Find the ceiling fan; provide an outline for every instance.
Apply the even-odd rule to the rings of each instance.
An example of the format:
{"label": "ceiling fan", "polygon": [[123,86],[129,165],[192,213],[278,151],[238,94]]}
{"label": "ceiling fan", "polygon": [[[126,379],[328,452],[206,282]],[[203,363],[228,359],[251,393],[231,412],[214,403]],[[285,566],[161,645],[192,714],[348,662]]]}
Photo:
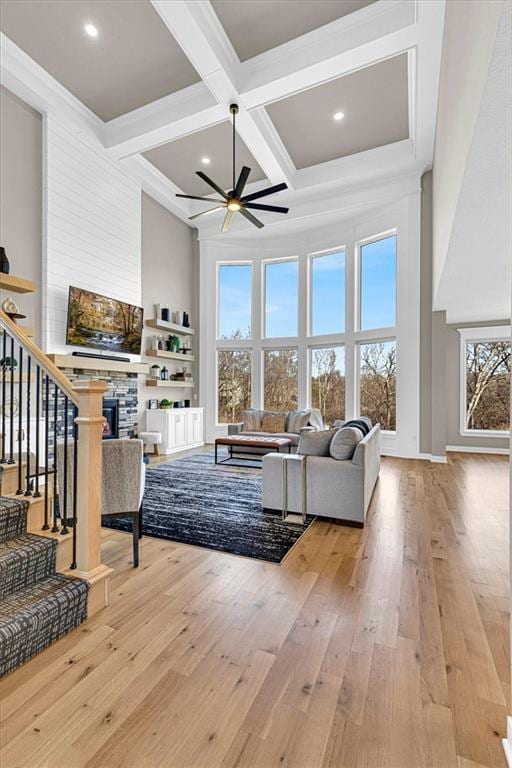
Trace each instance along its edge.
{"label": "ceiling fan", "polygon": [[251,169],[244,165],[235,184],[235,117],[238,112],[238,105],[232,103],[229,108],[232,115],[232,153],[233,159],[232,180],[232,190],[226,192],[217,184],[201,171],[196,171],[197,175],[216,191],[222,199],[182,194],[177,194],[176,197],[219,203],[215,207],[189,217],[190,220],[225,209],[226,213],[221,231],[225,233],[229,230],[233,216],[237,211],[259,229],[265,225],[251,213],[249,209],[287,214],[290,208],[278,206],[258,204],[253,201],[265,196],[287,189],[287,183],[281,183],[245,196],[241,196],[246,185]]}

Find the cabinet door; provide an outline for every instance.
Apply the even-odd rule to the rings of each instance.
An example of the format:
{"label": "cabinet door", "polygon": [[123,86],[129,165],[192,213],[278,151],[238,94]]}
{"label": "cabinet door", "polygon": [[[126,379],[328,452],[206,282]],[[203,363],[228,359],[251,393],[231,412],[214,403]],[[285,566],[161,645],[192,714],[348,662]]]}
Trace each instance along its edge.
{"label": "cabinet door", "polygon": [[172,443],[174,447],[185,445],[187,444],[186,413],[172,413],[172,425],[171,429],[172,435]]}
{"label": "cabinet door", "polygon": [[188,443],[197,443],[202,442],[202,412],[198,411],[194,411],[187,414],[188,418]]}

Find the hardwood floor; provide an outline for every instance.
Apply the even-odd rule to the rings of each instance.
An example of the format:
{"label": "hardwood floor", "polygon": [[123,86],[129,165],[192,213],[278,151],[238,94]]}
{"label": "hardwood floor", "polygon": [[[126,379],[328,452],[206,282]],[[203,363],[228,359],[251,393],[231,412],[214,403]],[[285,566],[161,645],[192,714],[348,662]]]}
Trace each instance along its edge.
{"label": "hardwood floor", "polygon": [[50,768],[161,768],[273,768],[478,768],[505,765],[500,740],[504,734],[510,689],[508,607],[508,462],[505,457],[450,454],[449,465],[385,458],[365,531],[317,521],[281,567],[144,537],[139,570],[131,569],[129,537],[109,531],[103,544],[106,561],[115,568],[110,607],[4,680],[1,686],[3,768],[46,766]]}

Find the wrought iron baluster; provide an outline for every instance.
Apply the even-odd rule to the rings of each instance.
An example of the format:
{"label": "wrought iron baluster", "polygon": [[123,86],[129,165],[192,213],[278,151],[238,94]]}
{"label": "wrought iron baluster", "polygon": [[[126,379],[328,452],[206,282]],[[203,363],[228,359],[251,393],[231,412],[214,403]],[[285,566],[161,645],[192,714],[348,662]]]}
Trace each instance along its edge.
{"label": "wrought iron baluster", "polygon": [[6,378],[7,374],[6,355],[6,351],[7,335],[5,330],[3,330],[2,341],[2,361],[1,365],[2,371],[2,442],[0,463],[6,463],[6,451],[5,447],[6,437],[5,433],[6,423]]}
{"label": "wrought iron baluster", "polygon": [[18,449],[18,488],[16,492],[17,495],[21,495],[24,493],[22,485],[22,478],[23,474],[22,463],[22,448],[23,426],[23,349],[20,345],[19,350],[19,367],[18,398]]}
{"label": "wrought iron baluster", "polygon": [[68,406],[69,402],[66,394],[64,397],[64,435],[63,458],[64,465],[63,468],[63,486],[60,490],[59,501],[59,507],[61,515],[62,527],[61,534],[68,534],[67,521],[68,483],[67,484],[68,476]]}
{"label": "wrought iron baluster", "polygon": [[57,521],[57,429],[58,407],[58,388],[56,383],[54,389],[54,406],[53,449],[54,453],[53,460],[53,523],[52,532],[56,533],[59,532],[59,527]]}
{"label": "wrought iron baluster", "polygon": [[76,560],[77,554],[77,496],[78,474],[78,433],[79,427],[76,421],[78,414],[78,407],[73,404],[73,470],[72,493],[73,517],[73,525],[72,558],[71,569],[77,569],[77,564]]}
{"label": "wrought iron baluster", "polygon": [[33,495],[36,499],[42,496],[39,490],[39,475],[40,453],[40,408],[41,386],[41,372],[38,364],[36,367],[36,415],[35,438],[36,442],[35,453],[35,490]]}
{"label": "wrought iron baluster", "polygon": [[7,463],[11,465],[15,463],[14,456],[14,339],[11,337],[10,367],[10,424],[9,422],[10,430],[9,458]]}
{"label": "wrought iron baluster", "polygon": [[45,474],[44,497],[44,519],[43,530],[48,530],[50,526],[49,525],[49,403],[50,393],[49,378],[47,374],[45,374],[45,383],[44,390],[45,394],[44,399],[45,425]]}
{"label": "wrought iron baluster", "polygon": [[32,496],[31,485],[31,464],[30,449],[31,445],[30,436],[31,399],[31,356],[27,354],[27,393],[26,416],[26,481],[25,496]]}

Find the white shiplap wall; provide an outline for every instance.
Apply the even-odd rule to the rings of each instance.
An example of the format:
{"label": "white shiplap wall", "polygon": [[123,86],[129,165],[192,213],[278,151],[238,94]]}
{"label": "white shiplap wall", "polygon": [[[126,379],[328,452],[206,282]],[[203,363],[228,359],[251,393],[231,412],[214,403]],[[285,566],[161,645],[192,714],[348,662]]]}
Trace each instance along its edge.
{"label": "white shiplap wall", "polygon": [[141,188],[107,157],[85,143],[51,118],[46,118],[44,127],[43,150],[44,163],[43,176],[43,233],[42,306],[43,324],[42,345],[46,352],[69,353],[73,348],[65,345],[68,288],[73,285],[141,306]]}

